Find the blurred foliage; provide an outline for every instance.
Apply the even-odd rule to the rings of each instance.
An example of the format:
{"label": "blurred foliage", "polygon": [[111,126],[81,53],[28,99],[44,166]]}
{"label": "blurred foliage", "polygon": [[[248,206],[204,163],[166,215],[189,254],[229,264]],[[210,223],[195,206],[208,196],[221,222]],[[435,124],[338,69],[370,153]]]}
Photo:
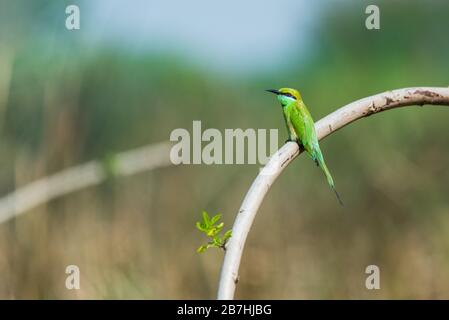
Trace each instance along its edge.
{"label": "blurred foliage", "polygon": [[[66,4],[46,1],[1,1],[0,92],[0,189],[3,194],[40,177],[93,158],[110,159],[115,152],[168,139],[173,128],[191,128],[193,120],[202,120],[203,128],[280,128],[280,143],[286,138],[280,107],[262,89],[285,86],[298,87],[316,120],[348,102],[386,90],[411,86],[449,86],[449,81],[449,3],[445,1],[372,1],[381,7],[381,31],[368,31],[364,27],[366,1],[334,2],[324,10],[307,62],[299,59],[277,73],[223,77],[216,72],[205,70],[174,54],[130,53],[119,48],[87,48],[70,34],[55,30],[55,11]],[[426,106],[390,111],[355,123],[322,142],[322,148],[346,207],[339,208],[321,173],[307,157],[300,157],[282,175],[263,204],[249,238],[243,259],[237,298],[449,298],[449,207],[447,182],[449,178],[449,113],[447,108]],[[193,227],[198,209],[206,207],[215,212],[230,212],[222,220],[230,226],[248,187],[259,170],[257,166],[191,166],[172,167],[122,179],[113,179],[105,185],[75,193],[47,204],[0,226],[0,298],[214,298],[222,254],[219,250],[200,257],[194,253],[199,237]],[[81,291],[65,290],[65,267],[70,264],[79,265],[81,272]],[[365,266],[377,264],[381,271],[381,291],[365,290]],[[293,40],[292,45],[301,46],[301,39]]]}

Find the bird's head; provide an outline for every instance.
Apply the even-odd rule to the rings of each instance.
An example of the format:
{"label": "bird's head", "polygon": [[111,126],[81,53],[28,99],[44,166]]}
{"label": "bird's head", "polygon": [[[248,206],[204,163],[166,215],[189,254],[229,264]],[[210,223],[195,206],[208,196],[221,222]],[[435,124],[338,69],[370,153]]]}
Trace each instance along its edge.
{"label": "bird's head", "polygon": [[276,94],[278,99],[281,103],[283,106],[295,101],[301,101],[301,97],[300,93],[296,90],[291,88],[283,88],[276,90],[270,89],[266,91]]}

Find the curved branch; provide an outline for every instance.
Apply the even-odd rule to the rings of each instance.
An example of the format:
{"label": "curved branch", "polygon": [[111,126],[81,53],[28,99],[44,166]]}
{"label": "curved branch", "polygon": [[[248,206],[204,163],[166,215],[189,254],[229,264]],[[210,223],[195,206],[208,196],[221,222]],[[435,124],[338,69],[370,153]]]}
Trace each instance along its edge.
{"label": "curved branch", "polygon": [[[232,236],[229,240],[222,268],[217,299],[233,299],[236,285],[238,281],[238,271],[246,239],[253,221],[264,198],[271,186],[287,165],[302,152],[296,143],[289,142],[276,152],[254,181],[245,198],[237,215],[232,231]],[[399,107],[428,104],[433,105],[449,105],[449,88],[439,87],[417,87],[394,90],[386,92],[355,101],[335,111],[317,122],[315,126],[319,141],[339,129],[358,119],[380,112]]]}
{"label": "curved branch", "polygon": [[[86,163],[69,168],[55,174],[45,177],[21,187],[0,199],[0,223],[5,222],[12,218],[20,215],[31,209],[54,199],[79,190],[98,184],[106,180],[108,175],[105,169],[104,164],[100,161],[91,161]],[[154,169],[171,165],[169,154],[171,147],[171,143],[167,142],[162,142],[123,152],[114,155],[114,175],[119,176],[126,176]]]}

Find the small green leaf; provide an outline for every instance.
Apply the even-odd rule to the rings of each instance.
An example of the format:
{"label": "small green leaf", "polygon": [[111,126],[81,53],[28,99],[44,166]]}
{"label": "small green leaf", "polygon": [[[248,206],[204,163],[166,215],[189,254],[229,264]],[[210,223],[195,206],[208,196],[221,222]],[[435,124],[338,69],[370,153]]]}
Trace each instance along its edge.
{"label": "small green leaf", "polygon": [[220,225],[213,227],[209,227],[211,228],[207,230],[206,234],[210,237],[214,237],[219,234],[221,230],[223,227],[223,223],[219,224]]}
{"label": "small green leaf", "polygon": [[220,247],[222,244],[221,239],[219,237],[215,237],[214,239],[213,237],[212,244],[216,247]]}
{"label": "small green leaf", "polygon": [[208,237],[212,237],[216,236],[217,232],[218,233],[216,228],[214,227],[211,228],[206,231],[206,233]]}
{"label": "small green leaf", "polygon": [[221,219],[221,214],[219,214],[215,215],[214,218],[213,216],[210,222],[212,226],[213,225]]}
{"label": "small green leaf", "polygon": [[230,237],[231,239],[232,234],[232,230],[229,230],[225,232],[223,236],[223,241],[226,242]]}
{"label": "small green leaf", "polygon": [[208,245],[204,245],[200,246],[197,250],[198,253],[202,253],[206,251],[208,249]]}
{"label": "small green leaf", "polygon": [[203,211],[202,216],[203,214],[203,220],[206,227],[209,227],[211,224],[209,216],[206,211]]}
{"label": "small green leaf", "polygon": [[204,231],[202,232],[206,231],[205,225],[203,223],[197,222],[196,221],[196,226],[199,231]]}
{"label": "small green leaf", "polygon": [[221,231],[224,226],[224,223],[221,223],[215,227],[216,231],[216,235],[217,234]]}

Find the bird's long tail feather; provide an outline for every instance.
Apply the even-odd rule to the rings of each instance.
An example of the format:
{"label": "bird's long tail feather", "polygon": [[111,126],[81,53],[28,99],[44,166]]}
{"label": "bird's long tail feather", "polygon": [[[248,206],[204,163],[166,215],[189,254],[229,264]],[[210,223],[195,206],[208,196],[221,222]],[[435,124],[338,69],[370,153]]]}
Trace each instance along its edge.
{"label": "bird's long tail feather", "polygon": [[321,152],[316,152],[315,159],[318,165],[323,171],[326,177],[328,183],[334,192],[340,204],[340,205],[344,206],[344,205],[335,187],[333,179],[326,165],[323,157]]}

